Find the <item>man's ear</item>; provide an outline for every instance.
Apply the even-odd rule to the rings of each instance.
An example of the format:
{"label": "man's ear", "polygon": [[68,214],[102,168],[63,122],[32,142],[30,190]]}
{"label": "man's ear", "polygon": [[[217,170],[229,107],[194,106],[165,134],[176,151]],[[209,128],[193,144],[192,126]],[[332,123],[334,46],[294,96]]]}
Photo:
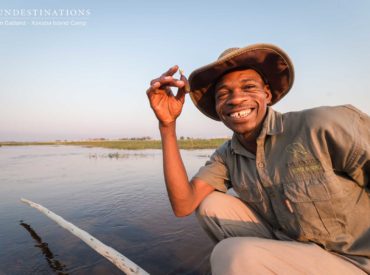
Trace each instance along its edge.
{"label": "man's ear", "polygon": [[270,88],[268,84],[265,84],[264,89],[266,97],[266,103],[269,104],[271,102],[272,98],[272,94]]}

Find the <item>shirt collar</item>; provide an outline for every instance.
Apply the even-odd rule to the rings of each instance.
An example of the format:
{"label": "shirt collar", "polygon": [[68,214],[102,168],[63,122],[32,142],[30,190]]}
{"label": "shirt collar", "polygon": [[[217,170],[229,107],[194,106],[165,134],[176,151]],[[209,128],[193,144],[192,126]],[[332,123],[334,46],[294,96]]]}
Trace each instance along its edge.
{"label": "shirt collar", "polygon": [[[282,114],[276,111],[275,111],[270,107],[268,107],[267,112],[267,114],[263,123],[262,129],[260,135],[257,139],[263,139],[268,135],[277,135],[283,132],[283,127]],[[246,150],[244,146],[242,146],[238,140],[235,134],[234,134],[231,141],[231,148],[234,153],[246,156],[247,157],[253,159],[255,159],[255,155]]]}
{"label": "shirt collar", "polygon": [[270,107],[268,107],[267,114],[263,124],[263,128],[261,132],[261,134],[265,131],[266,135],[277,135],[282,133],[283,131],[283,125],[282,114],[274,110]]}

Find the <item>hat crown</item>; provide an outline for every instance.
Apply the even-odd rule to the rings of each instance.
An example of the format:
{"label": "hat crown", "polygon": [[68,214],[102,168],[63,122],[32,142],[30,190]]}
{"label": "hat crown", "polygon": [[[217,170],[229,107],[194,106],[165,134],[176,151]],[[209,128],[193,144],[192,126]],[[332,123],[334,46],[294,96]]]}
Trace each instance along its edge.
{"label": "hat crown", "polygon": [[218,60],[231,53],[241,48],[235,47],[231,48],[229,48],[224,51],[219,55]]}

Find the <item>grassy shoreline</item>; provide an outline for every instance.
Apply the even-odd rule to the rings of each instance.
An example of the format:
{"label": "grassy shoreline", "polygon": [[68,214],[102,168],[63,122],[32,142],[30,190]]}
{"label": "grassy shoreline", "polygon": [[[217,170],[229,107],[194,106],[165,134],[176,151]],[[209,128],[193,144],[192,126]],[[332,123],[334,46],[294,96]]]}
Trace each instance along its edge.
{"label": "grassy shoreline", "polygon": [[[44,145],[70,145],[86,147],[97,147],[115,149],[137,150],[148,149],[161,149],[161,140],[96,140],[90,141],[62,141],[40,142],[0,142],[0,146],[28,146],[35,145],[39,146]],[[196,149],[214,149],[218,147],[228,140],[223,138],[217,138],[213,139],[188,139],[178,140],[178,144],[181,149],[185,149],[189,150]]]}

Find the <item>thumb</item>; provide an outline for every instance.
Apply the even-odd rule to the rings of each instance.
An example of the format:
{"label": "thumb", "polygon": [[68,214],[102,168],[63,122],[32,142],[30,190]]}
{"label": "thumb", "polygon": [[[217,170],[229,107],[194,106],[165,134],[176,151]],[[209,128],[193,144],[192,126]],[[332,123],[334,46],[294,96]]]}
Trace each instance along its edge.
{"label": "thumb", "polygon": [[179,69],[181,77],[180,76],[180,80],[181,80],[185,83],[184,88],[186,93],[189,93],[190,91],[190,85],[188,80],[184,74],[184,71],[181,69]]}
{"label": "thumb", "polygon": [[190,87],[189,83],[187,79],[183,73],[183,70],[180,69],[180,75],[181,73],[180,80],[184,82],[184,86],[178,89],[177,96],[176,94],[176,99],[181,100],[183,103],[185,98],[186,93],[189,93],[190,91]]}

